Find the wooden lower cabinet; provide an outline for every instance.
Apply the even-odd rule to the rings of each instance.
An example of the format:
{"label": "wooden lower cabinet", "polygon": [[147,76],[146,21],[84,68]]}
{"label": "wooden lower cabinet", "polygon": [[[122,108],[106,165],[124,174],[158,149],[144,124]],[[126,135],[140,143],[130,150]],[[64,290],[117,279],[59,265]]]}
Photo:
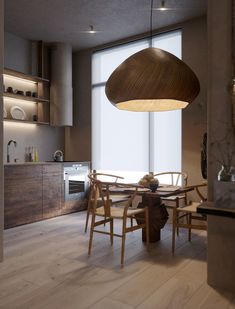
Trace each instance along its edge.
{"label": "wooden lower cabinet", "polygon": [[5,200],[4,214],[5,228],[8,228],[19,225],[37,221],[42,219],[42,166],[40,165],[34,166],[17,165],[13,166],[5,166],[4,173],[4,202]]}
{"label": "wooden lower cabinet", "polygon": [[77,200],[65,201],[62,205],[61,214],[66,214],[83,210],[87,209],[88,199],[86,198],[82,198],[84,199]]}
{"label": "wooden lower cabinet", "polygon": [[43,212],[42,210],[43,215],[43,219],[51,218],[57,216],[61,214],[62,198],[63,173],[62,166],[61,164],[53,164],[51,165],[45,165],[44,164],[42,174],[43,172],[42,183],[42,192],[43,192],[42,196],[43,202],[42,201]]}
{"label": "wooden lower cabinet", "polygon": [[57,164],[48,164],[33,164],[5,165],[4,170],[4,222],[5,228],[9,228],[20,225],[30,223],[49,218],[81,210],[87,208],[87,199],[85,198],[75,201],[64,201],[64,190],[63,165],[59,163]]}

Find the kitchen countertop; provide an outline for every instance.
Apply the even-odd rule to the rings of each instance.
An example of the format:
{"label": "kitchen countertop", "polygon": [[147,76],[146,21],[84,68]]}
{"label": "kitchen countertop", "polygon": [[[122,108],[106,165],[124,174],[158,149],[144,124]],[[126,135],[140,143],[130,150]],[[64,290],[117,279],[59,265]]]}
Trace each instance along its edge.
{"label": "kitchen countertop", "polygon": [[37,162],[24,162],[14,163],[12,162],[8,163],[4,163],[4,166],[11,166],[28,165],[37,165],[54,164],[65,164],[72,163],[70,164],[75,163],[91,163],[88,161],[64,161],[60,162],[52,161],[41,161]]}
{"label": "kitchen countertop", "polygon": [[235,207],[233,208],[226,208],[226,206],[219,206],[221,207],[215,206],[216,205],[212,202],[205,202],[198,206],[197,211],[198,213],[210,215],[221,216],[226,217],[235,218]]}
{"label": "kitchen countertop", "polygon": [[27,165],[39,165],[48,164],[61,163],[59,162],[23,162],[21,163],[5,163],[4,166],[12,166]]}

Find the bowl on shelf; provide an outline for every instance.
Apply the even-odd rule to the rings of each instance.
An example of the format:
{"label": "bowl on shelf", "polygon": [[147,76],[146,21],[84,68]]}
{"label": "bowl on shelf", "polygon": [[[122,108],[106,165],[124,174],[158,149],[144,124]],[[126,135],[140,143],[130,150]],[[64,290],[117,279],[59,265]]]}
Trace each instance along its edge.
{"label": "bowl on shelf", "polygon": [[12,87],[8,87],[7,90],[8,93],[13,93],[13,88]]}
{"label": "bowl on shelf", "polygon": [[26,96],[32,96],[32,92],[30,91],[26,91]]}
{"label": "bowl on shelf", "polygon": [[24,91],[18,90],[17,90],[16,94],[20,95],[24,95]]}

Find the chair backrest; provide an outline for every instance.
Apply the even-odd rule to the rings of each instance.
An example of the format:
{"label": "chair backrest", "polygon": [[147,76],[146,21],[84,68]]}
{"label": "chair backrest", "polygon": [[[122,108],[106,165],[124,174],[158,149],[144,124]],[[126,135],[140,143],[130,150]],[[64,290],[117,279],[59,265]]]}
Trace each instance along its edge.
{"label": "chair backrest", "polygon": [[[195,186],[195,189],[198,195],[201,199],[201,202],[203,202],[207,201],[207,198],[205,194],[205,188],[207,188],[207,183],[203,183],[203,184]],[[202,192],[203,190],[204,188],[204,192]]]}
{"label": "chair backrest", "polygon": [[97,172],[93,172],[89,175],[92,175],[92,177],[105,182],[105,181],[110,182],[117,182],[125,178],[117,175],[110,174]]}
{"label": "chair backrest", "polygon": [[[87,176],[90,180],[91,186],[91,191],[90,195],[93,200],[93,210],[95,211],[97,206],[98,198],[102,201],[102,206],[104,206],[105,214],[108,218],[110,215],[110,208],[112,205],[112,201],[110,197],[110,189],[114,190],[115,188],[131,190],[132,191],[128,193],[131,193],[124,206],[124,215],[126,214],[128,209],[131,205],[133,200],[137,193],[138,189],[144,189],[140,186],[130,184],[120,183],[119,183],[114,179],[115,177],[123,179],[123,177],[116,176],[114,175],[95,173],[91,173]],[[114,181],[107,182],[109,181],[104,181],[97,179],[97,176],[103,176],[101,175],[110,176]]]}
{"label": "chair backrest", "polygon": [[99,173],[93,172],[89,174],[88,177],[90,181],[90,199],[94,201],[95,195],[97,195],[97,199],[100,195],[97,183],[95,187],[96,188],[93,188],[94,184],[94,180],[97,180],[105,182],[105,181],[109,182],[118,183],[116,182],[120,179],[124,179],[123,177],[115,175],[103,173]]}
{"label": "chair backrest", "polygon": [[183,172],[162,172],[160,173],[154,174],[154,178],[155,176],[159,181],[160,184],[167,184],[177,186],[186,186],[187,184],[188,177],[187,173]]}

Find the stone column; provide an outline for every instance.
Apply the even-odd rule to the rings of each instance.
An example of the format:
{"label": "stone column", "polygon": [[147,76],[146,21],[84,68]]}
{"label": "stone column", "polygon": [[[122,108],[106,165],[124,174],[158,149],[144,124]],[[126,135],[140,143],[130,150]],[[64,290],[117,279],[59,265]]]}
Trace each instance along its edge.
{"label": "stone column", "polygon": [[4,40],[4,1],[0,0],[0,107],[1,105],[0,112],[0,138],[1,142],[0,147],[0,261],[4,260],[3,259],[3,239],[4,217],[4,200],[3,195],[4,197],[3,184],[3,132],[3,107],[2,109],[3,101],[3,86],[2,88],[3,82],[2,76],[3,70],[3,62]]}
{"label": "stone column", "polygon": [[208,199],[213,201],[213,184],[215,179],[217,179],[217,174],[221,166],[222,162],[227,160],[228,148],[227,142],[231,142],[228,132],[232,125],[231,116],[232,96],[231,89],[233,76],[232,57],[232,0],[220,1],[208,0],[207,20],[208,42]]}

